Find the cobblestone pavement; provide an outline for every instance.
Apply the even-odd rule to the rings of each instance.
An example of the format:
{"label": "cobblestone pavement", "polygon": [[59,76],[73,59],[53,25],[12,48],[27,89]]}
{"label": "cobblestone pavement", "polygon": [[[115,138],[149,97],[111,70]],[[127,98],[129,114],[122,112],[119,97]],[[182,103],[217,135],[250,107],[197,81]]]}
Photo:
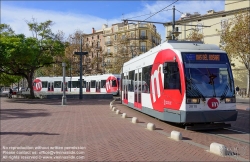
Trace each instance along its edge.
{"label": "cobblestone pavement", "polygon": [[[189,131],[171,124],[165,123],[115,102],[118,109],[128,114],[128,118],[124,119],[121,116],[110,110],[109,106],[110,100],[82,100],[74,99],[68,100],[66,106],[61,106],[61,100],[51,100],[43,99],[37,100],[15,99],[0,98],[1,110],[1,131],[0,135],[1,141],[1,161],[100,161],[230,161],[245,160],[249,159],[249,144],[242,142],[233,141],[225,138],[202,132]],[[222,157],[208,152],[209,146],[212,142],[217,142],[225,145],[229,148],[238,147],[238,156],[230,156]],[[173,129],[181,132],[183,136],[183,141],[175,141],[167,137]],[[147,130],[145,125],[149,122],[154,123],[157,129],[154,131]],[[135,116],[139,118],[139,123],[133,124],[130,119]],[[245,134],[236,133],[233,135],[239,138]]]}

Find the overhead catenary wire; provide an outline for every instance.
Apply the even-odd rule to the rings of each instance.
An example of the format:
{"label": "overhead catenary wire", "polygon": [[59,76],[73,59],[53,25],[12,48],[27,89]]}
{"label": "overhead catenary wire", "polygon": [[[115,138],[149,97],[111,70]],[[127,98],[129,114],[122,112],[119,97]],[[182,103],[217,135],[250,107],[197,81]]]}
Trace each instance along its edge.
{"label": "overhead catenary wire", "polygon": [[[131,18],[127,18],[127,19],[133,19],[133,18],[143,17],[144,16],[150,15],[155,13],[149,13],[149,14],[139,15],[139,16],[131,17]],[[168,11],[173,9],[167,9],[167,10],[163,10],[163,11]],[[155,12],[156,13],[156,12]]]}
{"label": "overhead catenary wire", "polygon": [[176,1],[172,3],[166,7],[165,7],[159,11],[150,16],[144,20],[144,21],[150,18],[158,13],[163,11],[165,9],[177,2],[179,0],[176,0]]}

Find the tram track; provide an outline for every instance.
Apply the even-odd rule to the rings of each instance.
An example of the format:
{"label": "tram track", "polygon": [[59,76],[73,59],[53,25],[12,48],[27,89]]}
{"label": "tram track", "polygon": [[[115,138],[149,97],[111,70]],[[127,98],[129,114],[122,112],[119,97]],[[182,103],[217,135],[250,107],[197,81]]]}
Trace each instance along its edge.
{"label": "tram track", "polygon": [[248,144],[249,146],[250,142],[249,140],[246,140],[234,137],[223,134],[217,134],[219,133],[214,131],[210,131],[205,134],[209,134],[215,136],[216,136],[227,139],[233,141],[242,143],[247,144]]}

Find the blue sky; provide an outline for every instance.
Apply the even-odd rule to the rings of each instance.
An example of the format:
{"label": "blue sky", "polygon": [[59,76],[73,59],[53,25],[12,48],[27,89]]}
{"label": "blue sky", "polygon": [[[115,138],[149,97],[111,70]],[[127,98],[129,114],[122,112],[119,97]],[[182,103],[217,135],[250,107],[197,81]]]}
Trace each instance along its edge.
{"label": "blue sky", "polygon": [[[9,24],[17,34],[23,33],[27,36],[32,36],[26,24],[26,21],[31,21],[32,18],[36,18],[37,22],[42,22],[47,20],[51,20],[55,23],[52,28],[55,33],[59,30],[64,32],[67,38],[69,34],[73,34],[75,30],[80,30],[88,34],[89,32],[90,34],[93,26],[97,31],[101,29],[103,24],[108,24],[109,27],[113,24],[121,22],[122,19],[131,18],[137,20],[144,20],[154,13],[157,12],[166,7],[167,11],[163,11],[151,17],[148,21],[167,22],[172,21],[172,10],[167,9],[172,9],[173,5],[169,5],[176,1],[174,0],[157,1],[155,0],[148,1],[144,0],[138,1],[129,0],[123,1],[115,1],[111,0],[107,1],[92,1],[88,0],[76,1],[30,1],[7,1],[1,1],[1,23]],[[213,10],[218,11],[224,10],[224,0],[216,1],[210,0],[188,1],[180,0],[174,4],[176,9],[183,13],[189,12],[190,13],[198,12],[201,14],[206,14],[206,11],[213,9]],[[164,42],[165,39],[165,31],[163,25],[156,25],[158,33],[160,33]],[[176,11],[176,20],[180,19],[181,13]]]}

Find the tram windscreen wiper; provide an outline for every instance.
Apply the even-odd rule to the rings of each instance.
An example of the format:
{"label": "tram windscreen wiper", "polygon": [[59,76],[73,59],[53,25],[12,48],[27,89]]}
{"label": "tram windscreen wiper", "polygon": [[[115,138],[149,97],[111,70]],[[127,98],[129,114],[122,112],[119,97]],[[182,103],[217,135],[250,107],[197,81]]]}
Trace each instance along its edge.
{"label": "tram windscreen wiper", "polygon": [[208,74],[210,80],[209,83],[210,84],[212,85],[214,93],[213,97],[216,97],[216,94],[214,84],[214,79],[218,76],[213,74],[214,73],[211,74],[209,70],[207,69],[209,68],[206,68],[208,72],[209,76]]}
{"label": "tram windscreen wiper", "polygon": [[221,101],[224,100],[229,89],[229,87],[227,83],[226,86],[220,98]]}
{"label": "tram windscreen wiper", "polygon": [[189,78],[186,78],[187,88],[188,86],[189,90],[187,90],[187,96],[198,97],[198,98],[202,98],[202,101],[206,101],[206,100],[205,98],[193,82],[193,79],[191,78],[187,79]]}

